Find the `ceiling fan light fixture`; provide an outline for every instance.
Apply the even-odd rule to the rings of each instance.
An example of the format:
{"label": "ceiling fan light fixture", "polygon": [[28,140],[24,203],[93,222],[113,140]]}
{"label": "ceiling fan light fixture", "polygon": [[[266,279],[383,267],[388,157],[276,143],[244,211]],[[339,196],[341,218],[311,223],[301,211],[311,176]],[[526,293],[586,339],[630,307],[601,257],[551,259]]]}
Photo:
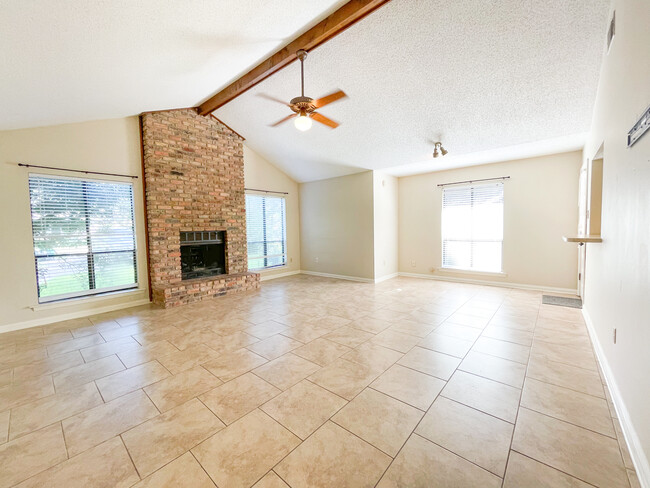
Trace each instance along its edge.
{"label": "ceiling fan light fixture", "polygon": [[294,124],[297,129],[301,131],[305,131],[309,130],[312,126],[312,119],[305,112],[301,112],[294,120]]}
{"label": "ceiling fan light fixture", "polygon": [[313,126],[313,120],[334,129],[339,126],[339,124],[318,112],[316,110],[347,96],[340,90],[320,98],[316,99],[305,96],[304,71],[304,62],[307,56],[308,52],[302,49],[297,51],[296,55],[301,64],[300,68],[301,72],[301,96],[293,98],[288,104],[267,95],[259,94],[265,98],[281,103],[290,108],[293,112],[292,114],[271,125],[271,127],[276,127],[290,119],[294,119],[294,124],[297,129],[301,131],[307,131]]}

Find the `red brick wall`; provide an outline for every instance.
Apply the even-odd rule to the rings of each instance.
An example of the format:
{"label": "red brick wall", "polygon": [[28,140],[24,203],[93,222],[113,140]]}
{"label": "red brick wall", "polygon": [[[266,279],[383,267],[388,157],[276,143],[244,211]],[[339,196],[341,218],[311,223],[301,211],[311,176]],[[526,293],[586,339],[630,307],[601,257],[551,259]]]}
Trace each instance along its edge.
{"label": "red brick wall", "polygon": [[199,116],[193,109],[185,109],[142,114],[143,149],[150,259],[150,273],[154,296],[164,296],[159,291],[174,285],[176,292],[181,282],[180,245],[180,231],[226,230],[227,274],[247,273],[246,225],[243,156],[243,142],[241,137],[212,117]]}
{"label": "red brick wall", "polygon": [[246,274],[226,275],[215,276],[213,279],[187,280],[177,285],[171,285],[153,289],[153,301],[167,308],[196,302],[238,292],[254,290],[260,288],[260,277],[259,273],[244,273]]}

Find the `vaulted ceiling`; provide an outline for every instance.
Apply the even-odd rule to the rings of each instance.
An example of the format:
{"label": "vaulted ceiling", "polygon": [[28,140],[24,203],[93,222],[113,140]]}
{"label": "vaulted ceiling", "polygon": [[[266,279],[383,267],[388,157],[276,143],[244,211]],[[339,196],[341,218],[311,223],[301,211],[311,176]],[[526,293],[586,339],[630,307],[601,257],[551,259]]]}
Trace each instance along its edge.
{"label": "vaulted ceiling", "polygon": [[146,111],[195,106],[342,5],[346,0],[114,0],[107,1],[63,0],[0,0],[0,130],[130,116]]}
{"label": "vaulted ceiling", "polygon": [[[306,94],[315,98],[341,88],[350,98],[323,108],[322,113],[342,124],[335,131],[316,123],[309,132],[298,132],[291,122],[275,129],[267,126],[289,113],[286,108],[257,96],[262,92],[287,101],[299,94],[299,65],[295,63],[216,111],[216,115],[247,138],[248,145],[300,181],[336,176],[365,169],[384,169],[398,175],[497,160],[504,156],[511,159],[580,148],[590,125],[607,23],[608,0],[453,0],[394,0],[332,40],[311,52],[306,62]],[[449,153],[445,158],[432,159],[433,141],[441,139]]]}
{"label": "vaulted ceiling", "polygon": [[[306,94],[315,98],[342,88],[350,97],[322,109],[322,113],[342,123],[335,131],[317,124],[308,132],[298,132],[290,122],[276,129],[268,126],[289,113],[287,108],[258,96],[263,93],[288,101],[299,94],[299,65],[294,63],[216,111],[215,115],[245,137],[249,146],[301,182],[379,168],[398,175],[580,148],[590,123],[604,41],[609,0],[394,0],[309,54],[306,63]],[[0,83],[0,130],[134,115],[145,111],[197,105],[346,2],[342,0],[276,0],[268,3],[254,0],[187,1],[153,0],[98,2],[0,1],[0,57],[3,73]],[[431,159],[432,142],[440,138],[450,153],[446,158]]]}

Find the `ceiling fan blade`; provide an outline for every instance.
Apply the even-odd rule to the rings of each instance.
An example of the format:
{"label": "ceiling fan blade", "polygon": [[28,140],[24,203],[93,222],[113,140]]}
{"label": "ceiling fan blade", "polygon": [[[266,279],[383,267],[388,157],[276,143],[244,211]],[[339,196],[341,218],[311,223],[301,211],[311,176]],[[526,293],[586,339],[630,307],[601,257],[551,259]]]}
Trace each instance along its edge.
{"label": "ceiling fan blade", "polygon": [[336,101],[347,96],[344,92],[339,90],[339,91],[318,99],[314,100],[312,103],[316,108],[320,108],[326,105]]}
{"label": "ceiling fan blade", "polygon": [[270,127],[274,127],[278,126],[283,123],[297,116],[296,112],[282,119],[275,123],[270,125]]}
{"label": "ceiling fan blade", "polygon": [[318,113],[314,112],[311,114],[311,118],[319,122],[332,128],[337,128],[340,124]]}
{"label": "ceiling fan blade", "polygon": [[274,102],[279,103],[285,106],[289,106],[289,104],[279,99],[263,93],[258,93],[257,96],[261,97]]}

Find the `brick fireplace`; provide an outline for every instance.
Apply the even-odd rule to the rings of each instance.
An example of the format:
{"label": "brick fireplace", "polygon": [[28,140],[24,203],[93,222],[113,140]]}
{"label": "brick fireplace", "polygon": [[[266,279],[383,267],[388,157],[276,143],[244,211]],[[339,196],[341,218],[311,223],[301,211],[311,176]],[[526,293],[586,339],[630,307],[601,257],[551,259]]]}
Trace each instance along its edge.
{"label": "brick fireplace", "polygon": [[[259,288],[259,274],[247,272],[246,226],[243,156],[243,142],[240,136],[212,117],[199,116],[192,108],[142,114],[141,116],[147,223],[149,236],[150,273],[153,302],[166,308],[194,302],[234,292]],[[223,249],[208,251],[200,246],[207,244],[216,245],[220,243]],[[187,263],[195,263],[190,272]],[[209,261],[210,265],[200,264]]]}

